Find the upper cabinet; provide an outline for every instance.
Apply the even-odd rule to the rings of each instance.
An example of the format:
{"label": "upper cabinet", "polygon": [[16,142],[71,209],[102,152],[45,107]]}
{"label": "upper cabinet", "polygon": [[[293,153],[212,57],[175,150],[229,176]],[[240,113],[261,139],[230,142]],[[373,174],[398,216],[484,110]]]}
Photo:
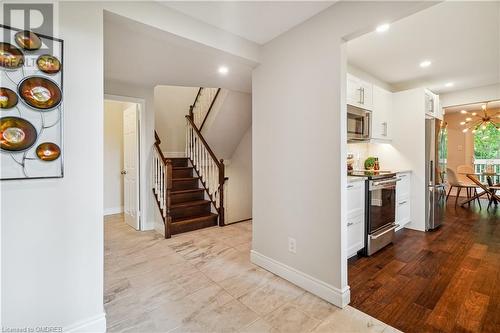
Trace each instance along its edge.
{"label": "upper cabinet", "polygon": [[347,104],[349,104],[363,109],[372,110],[373,108],[373,85],[354,76],[347,74]]}
{"label": "upper cabinet", "polygon": [[391,132],[392,102],[392,93],[379,87],[375,85],[373,87],[373,101],[372,124],[372,128],[371,135],[372,139],[385,140],[391,140]]}
{"label": "upper cabinet", "polygon": [[440,104],[439,95],[434,94],[434,93],[429,90],[425,89],[425,114],[428,116],[443,120],[443,113]]}

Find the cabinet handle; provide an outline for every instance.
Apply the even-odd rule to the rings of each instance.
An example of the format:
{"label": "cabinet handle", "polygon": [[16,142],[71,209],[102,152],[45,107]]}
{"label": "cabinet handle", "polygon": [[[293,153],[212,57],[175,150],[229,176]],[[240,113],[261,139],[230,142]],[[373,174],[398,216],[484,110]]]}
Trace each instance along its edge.
{"label": "cabinet handle", "polygon": [[403,201],[399,203],[399,206],[403,205],[407,203],[407,201]]}
{"label": "cabinet handle", "polygon": [[353,225],[355,223],[351,222],[348,222],[347,225],[348,227]]}
{"label": "cabinet handle", "polygon": [[398,176],[401,178],[407,177],[406,176],[408,175],[403,174],[403,175]]}
{"label": "cabinet handle", "polygon": [[356,90],[359,90],[359,103],[362,104],[363,104],[363,100],[362,98],[363,92],[363,88],[360,87],[360,88]]}
{"label": "cabinet handle", "polygon": [[362,103],[364,106],[365,98],[365,89],[363,88],[361,88],[362,92]]}
{"label": "cabinet handle", "polygon": [[355,186],[353,185],[347,185],[347,189],[353,188]]}

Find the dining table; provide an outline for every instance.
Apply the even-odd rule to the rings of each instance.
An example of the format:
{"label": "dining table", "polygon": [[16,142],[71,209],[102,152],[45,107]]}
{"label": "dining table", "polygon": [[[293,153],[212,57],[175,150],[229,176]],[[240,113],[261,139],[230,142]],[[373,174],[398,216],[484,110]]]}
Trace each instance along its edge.
{"label": "dining table", "polygon": [[488,195],[495,204],[500,201],[500,197],[496,194],[496,190],[500,192],[500,185],[495,185],[491,186],[488,184],[482,183],[479,178],[481,176],[485,176],[493,178],[496,180],[495,184],[498,184],[498,180],[500,180],[500,173],[484,173],[478,172],[480,173],[461,173],[471,180],[473,183],[484,191],[477,193],[460,204],[462,207],[467,204],[468,204],[476,199],[480,198],[481,196]]}

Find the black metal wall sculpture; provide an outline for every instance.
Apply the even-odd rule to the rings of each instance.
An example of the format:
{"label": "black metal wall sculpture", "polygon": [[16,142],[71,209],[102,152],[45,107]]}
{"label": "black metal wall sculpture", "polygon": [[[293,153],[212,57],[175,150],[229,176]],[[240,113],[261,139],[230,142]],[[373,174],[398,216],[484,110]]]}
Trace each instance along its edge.
{"label": "black metal wall sculpture", "polygon": [[[13,28],[0,24],[0,38],[7,36],[7,40],[0,40],[0,180],[19,179],[50,178],[63,177],[63,73],[63,40]],[[52,41],[50,50],[46,45],[47,40]]]}

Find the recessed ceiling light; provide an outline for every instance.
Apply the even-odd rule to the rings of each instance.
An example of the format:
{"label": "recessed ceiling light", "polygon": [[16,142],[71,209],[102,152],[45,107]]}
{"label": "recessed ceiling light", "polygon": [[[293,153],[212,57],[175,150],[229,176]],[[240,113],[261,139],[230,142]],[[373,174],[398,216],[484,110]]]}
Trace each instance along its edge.
{"label": "recessed ceiling light", "polygon": [[218,69],[218,71],[219,73],[224,75],[228,73],[229,71],[228,67],[224,66],[220,66]]}
{"label": "recessed ceiling light", "polygon": [[454,85],[454,83],[453,82],[449,82],[445,84],[445,87],[453,87]]}
{"label": "recessed ceiling light", "polygon": [[422,61],[420,64],[420,67],[425,68],[430,66],[432,62],[428,60],[424,60],[426,61]]}
{"label": "recessed ceiling light", "polygon": [[377,26],[376,30],[378,33],[382,33],[388,31],[390,27],[390,25],[386,23],[387,24],[382,24],[378,26]]}
{"label": "recessed ceiling light", "polygon": [[460,111],[462,114],[466,114],[468,112],[466,110],[462,110]]}

